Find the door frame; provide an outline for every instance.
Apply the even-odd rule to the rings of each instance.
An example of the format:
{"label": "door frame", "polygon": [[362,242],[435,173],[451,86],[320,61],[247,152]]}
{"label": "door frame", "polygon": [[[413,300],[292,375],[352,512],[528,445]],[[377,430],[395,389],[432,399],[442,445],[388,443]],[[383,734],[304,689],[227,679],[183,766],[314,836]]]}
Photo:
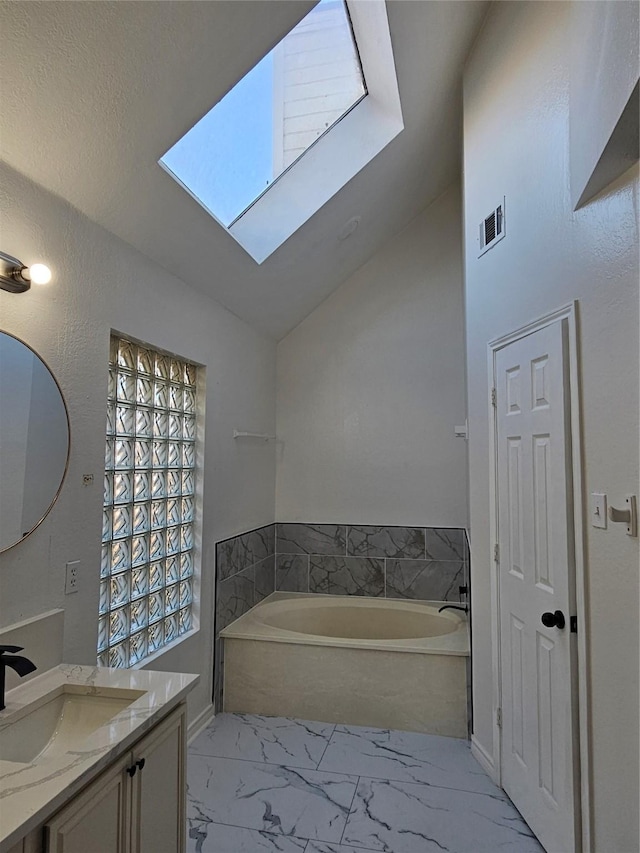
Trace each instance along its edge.
{"label": "door frame", "polygon": [[578,353],[578,301],[576,300],[519,328],[494,339],[488,343],[488,372],[489,386],[487,392],[490,432],[489,450],[490,456],[490,511],[491,551],[489,558],[492,569],[490,586],[492,622],[493,727],[494,757],[494,779],[501,786],[502,766],[502,735],[498,712],[502,708],[501,681],[499,563],[494,560],[494,549],[499,541],[498,518],[498,477],[497,410],[493,402],[493,389],[497,388],[496,359],[498,351],[510,344],[554,323],[566,321],[567,328],[569,392],[574,549],[575,553],[575,596],[578,628],[577,637],[577,694],[572,690],[572,700],[577,702],[577,730],[574,734],[573,751],[578,751],[576,788],[580,800],[582,853],[588,853],[592,850],[590,763],[587,610],[587,588],[585,572],[585,533],[583,510],[580,385]]}

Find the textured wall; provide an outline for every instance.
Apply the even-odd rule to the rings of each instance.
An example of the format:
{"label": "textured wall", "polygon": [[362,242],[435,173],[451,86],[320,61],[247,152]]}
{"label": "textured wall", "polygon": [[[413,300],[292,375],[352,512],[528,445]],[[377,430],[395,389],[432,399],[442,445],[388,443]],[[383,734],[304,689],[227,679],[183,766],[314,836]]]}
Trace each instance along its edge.
{"label": "textured wall", "polygon": [[[86,664],[95,663],[96,647],[109,334],[112,328],[206,366],[206,422],[204,451],[199,461],[204,473],[200,631],[153,661],[152,668],[202,673],[200,685],[190,697],[191,718],[207,708],[211,700],[214,542],[246,528],[274,522],[274,445],[232,441],[233,428],[271,432],[275,429],[275,346],[212,300],[195,291],[80,214],[7,167],[1,167],[3,249],[29,262],[40,259],[50,264],[54,278],[52,284],[17,296],[0,291],[0,326],[29,343],[44,357],[59,381],[68,404],[71,424],[71,456],[68,474],[59,499],[48,518],[28,539],[0,556],[0,626],[58,607],[65,608],[64,660]],[[79,593],[64,596],[65,562],[81,560]],[[82,486],[82,475],[94,474],[93,486]]]}
{"label": "textured wall", "polygon": [[[575,299],[579,300],[579,337],[585,496],[594,491],[605,491],[614,505],[623,505],[624,495],[638,491],[638,175],[636,166],[579,211],[572,212],[569,173],[571,47],[579,49],[571,37],[571,3],[496,3],[468,61],[464,87],[464,180],[467,352],[469,427],[470,529],[474,622],[474,697],[475,735],[490,755],[494,752],[493,704],[490,585],[492,548],[489,514],[489,443],[487,342]],[[586,517],[588,621],[593,737],[592,769],[594,796],[595,851],[619,852],[637,849],[638,755],[638,540],[627,537],[623,526],[610,524],[607,530],[591,528]],[[478,259],[478,223],[504,195],[506,199],[506,238]]]}

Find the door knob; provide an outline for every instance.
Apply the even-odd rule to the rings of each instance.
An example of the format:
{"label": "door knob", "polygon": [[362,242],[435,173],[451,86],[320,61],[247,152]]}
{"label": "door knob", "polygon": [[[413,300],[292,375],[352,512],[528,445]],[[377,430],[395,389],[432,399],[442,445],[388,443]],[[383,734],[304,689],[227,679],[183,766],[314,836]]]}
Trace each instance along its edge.
{"label": "door knob", "polygon": [[548,612],[543,613],[541,617],[542,624],[548,627],[556,627],[562,630],[565,626],[565,617],[561,610],[556,610],[554,613]]}

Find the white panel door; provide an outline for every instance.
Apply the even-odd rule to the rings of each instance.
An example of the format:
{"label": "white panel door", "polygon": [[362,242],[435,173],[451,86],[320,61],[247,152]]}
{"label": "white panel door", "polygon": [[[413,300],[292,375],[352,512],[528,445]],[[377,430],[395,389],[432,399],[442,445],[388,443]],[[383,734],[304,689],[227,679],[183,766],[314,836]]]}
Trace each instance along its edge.
{"label": "white panel door", "polygon": [[569,618],[575,614],[570,432],[569,415],[568,358],[565,353],[566,320],[556,321],[500,349],[496,356],[500,637],[502,716],[502,785],[549,853],[573,853],[576,849],[578,810],[576,801],[577,783],[574,743],[577,701],[573,686],[575,648]]}

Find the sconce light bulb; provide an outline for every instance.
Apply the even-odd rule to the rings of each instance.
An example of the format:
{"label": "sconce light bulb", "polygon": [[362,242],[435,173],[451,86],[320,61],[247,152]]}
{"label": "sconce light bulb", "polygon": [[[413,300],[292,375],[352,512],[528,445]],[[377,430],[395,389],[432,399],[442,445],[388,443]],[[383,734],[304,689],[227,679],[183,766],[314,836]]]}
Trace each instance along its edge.
{"label": "sconce light bulb", "polygon": [[37,263],[30,266],[28,271],[30,280],[34,284],[39,284],[43,285],[49,283],[51,279],[51,271],[45,264]]}

